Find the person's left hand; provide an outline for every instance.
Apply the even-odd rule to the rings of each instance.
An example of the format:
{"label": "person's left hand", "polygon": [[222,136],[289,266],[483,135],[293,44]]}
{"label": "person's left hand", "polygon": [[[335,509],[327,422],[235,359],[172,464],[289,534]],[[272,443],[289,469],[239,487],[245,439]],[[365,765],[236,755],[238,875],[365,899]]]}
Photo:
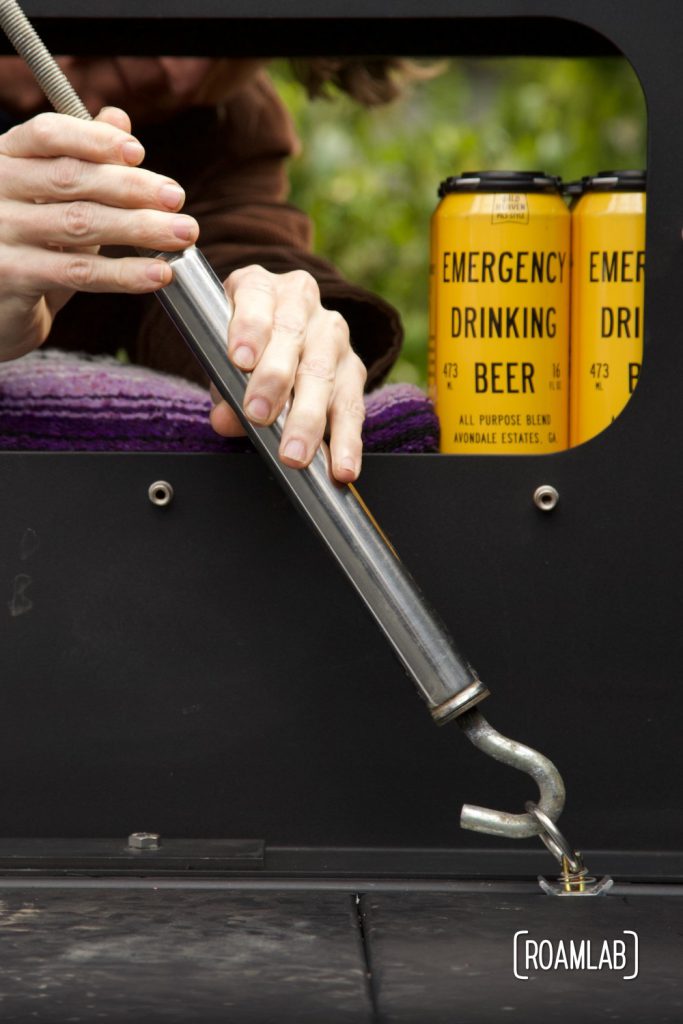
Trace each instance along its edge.
{"label": "person's left hand", "polygon": [[[361,432],[364,416],[363,390],[367,374],[363,364],[351,347],[347,323],[339,313],[322,308],[317,282],[306,270],[275,275],[256,265],[234,271],[223,284],[234,310],[229,329],[228,355],[238,368],[251,374],[244,398],[244,412],[255,426],[271,425],[292,395],[292,404],[285,423],[279,451],[281,462],[294,468],[307,467],[321,443],[329,422],[332,473],[341,483],[355,481],[360,471],[362,451]],[[221,435],[233,436],[245,433],[234,411],[213,392],[216,403],[211,414],[212,427]]]}

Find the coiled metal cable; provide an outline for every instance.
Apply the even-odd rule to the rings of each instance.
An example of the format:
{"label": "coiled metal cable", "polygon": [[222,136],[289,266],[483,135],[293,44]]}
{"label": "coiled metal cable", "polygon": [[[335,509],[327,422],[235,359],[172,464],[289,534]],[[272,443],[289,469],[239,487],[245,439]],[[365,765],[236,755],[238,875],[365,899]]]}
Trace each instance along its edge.
{"label": "coiled metal cable", "polygon": [[24,59],[37,80],[41,88],[57,112],[86,120],[91,120],[91,116],[66,77],[15,0],[0,0],[0,25],[19,55]]}

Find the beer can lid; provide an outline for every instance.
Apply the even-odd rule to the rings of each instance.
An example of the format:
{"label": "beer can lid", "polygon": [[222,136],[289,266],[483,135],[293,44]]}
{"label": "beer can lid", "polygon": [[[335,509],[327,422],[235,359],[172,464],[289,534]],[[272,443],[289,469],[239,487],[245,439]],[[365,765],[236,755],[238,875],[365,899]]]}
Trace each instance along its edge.
{"label": "beer can lid", "polygon": [[440,183],[438,191],[439,198],[455,192],[517,192],[521,193],[534,192],[559,193],[561,186],[561,178],[549,175],[539,171],[483,171],[479,172],[465,172],[458,176],[449,177]]}
{"label": "beer can lid", "polygon": [[573,197],[582,195],[585,188],[585,183],[586,179],[584,179],[567,182],[562,183],[562,191],[563,195]]}
{"label": "beer can lid", "polygon": [[583,191],[608,191],[641,192],[646,190],[646,170],[608,170],[600,171],[596,176],[583,178]]}

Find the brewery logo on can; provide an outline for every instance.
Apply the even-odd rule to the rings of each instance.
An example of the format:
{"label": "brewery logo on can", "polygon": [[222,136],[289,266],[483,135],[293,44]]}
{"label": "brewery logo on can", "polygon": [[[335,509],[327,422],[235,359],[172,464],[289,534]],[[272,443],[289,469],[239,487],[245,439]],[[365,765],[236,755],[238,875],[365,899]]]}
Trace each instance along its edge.
{"label": "brewery logo on can", "polygon": [[537,172],[487,172],[450,177],[439,186],[441,201],[433,217],[430,258],[430,385],[441,427],[441,451],[449,453],[543,453],[564,450],[568,444],[568,369],[569,347],[570,216],[559,189],[559,179]]}
{"label": "brewery logo on can", "polygon": [[644,171],[606,171],[584,180],[582,194],[572,211],[572,321],[571,336],[570,441],[573,446],[587,441],[609,426],[624,408],[635,388],[641,371],[643,346],[643,300],[644,296],[646,176]]}

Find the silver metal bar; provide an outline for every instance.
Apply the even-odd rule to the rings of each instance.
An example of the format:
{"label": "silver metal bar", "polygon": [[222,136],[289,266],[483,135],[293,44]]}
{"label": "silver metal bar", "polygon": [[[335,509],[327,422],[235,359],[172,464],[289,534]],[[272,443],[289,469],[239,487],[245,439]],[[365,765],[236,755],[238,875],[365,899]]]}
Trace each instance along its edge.
{"label": "silver metal bar", "polygon": [[[492,758],[530,775],[538,785],[540,796],[537,807],[554,823],[562,812],[565,800],[565,789],[563,781],[556,767],[549,759],[532,748],[504,736],[492,727],[477,709],[467,711],[458,718],[458,723],[473,744]],[[530,814],[513,814],[471,805],[464,805],[461,812],[460,826],[467,829],[510,838],[524,838],[539,834],[542,830],[537,820]]]}
{"label": "silver metal bar", "polygon": [[173,282],[155,294],[214,383],[238,415],[245,430],[295,504],[311,522],[375,618],[438,722],[446,721],[484,698],[489,692],[466,661],[456,651],[442,624],[427,606],[418,588],[368,511],[355,488],[332,480],[326,450],[321,447],[308,469],[296,470],[284,466],[277,456],[285,417],[283,413],[271,427],[257,428],[244,416],[242,405],[248,377],[227,358],[226,339],[232,311],[222,285],[198,249],[192,247],[179,254],[158,254],[173,267]]}

